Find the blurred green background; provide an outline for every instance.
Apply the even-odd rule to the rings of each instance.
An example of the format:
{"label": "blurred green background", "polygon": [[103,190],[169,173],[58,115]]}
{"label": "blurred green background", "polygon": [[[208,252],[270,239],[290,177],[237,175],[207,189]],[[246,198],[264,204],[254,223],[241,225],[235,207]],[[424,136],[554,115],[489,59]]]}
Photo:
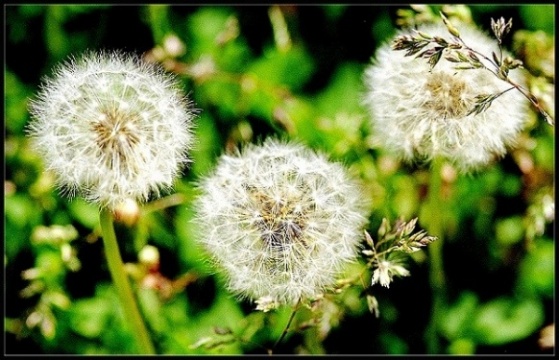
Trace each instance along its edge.
{"label": "blurred green background", "polygon": [[[362,75],[376,49],[394,35],[397,28],[414,16],[417,21],[437,21],[438,5],[417,12],[406,6],[309,5],[271,6],[211,6],[5,5],[5,286],[5,353],[10,354],[109,354],[134,352],[132,336],[126,330],[103,254],[96,207],[77,198],[69,201],[58,194],[51,174],[44,172],[41,158],[29,149],[24,129],[29,120],[27,104],[54,65],[86,50],[117,49],[142,54],[176,74],[200,111],[196,131],[197,143],[190,166],[176,183],[175,194],[165,199],[175,206],[148,205],[135,226],[118,225],[123,256],[135,277],[141,305],[159,354],[263,354],[279,336],[292,310],[285,308],[270,313],[254,312],[254,304],[241,302],[223,289],[223,281],[207,264],[192,235],[190,199],[196,195],[193,183],[213,168],[218,155],[241,144],[275,136],[296,139],[348,165],[352,173],[361,179],[373,201],[369,230],[374,237],[383,217],[409,219],[419,216],[419,226],[425,227],[429,219],[422,209],[429,178],[429,167],[402,164],[371,143],[367,114],[361,103],[364,90]],[[454,354],[552,354],[553,349],[542,345],[542,328],[554,323],[554,129],[533,112],[515,150],[477,175],[461,176],[448,169],[445,207],[439,210],[447,223],[443,253],[448,300],[433,329],[429,328],[432,302],[428,251],[417,253],[406,264],[412,276],[395,279],[390,288],[355,286],[334,297],[319,312],[319,322],[310,324],[311,310],[297,313],[297,328],[274,350],[278,353],[379,354],[420,354],[428,352],[426,331],[436,331],[440,341],[439,352]],[[504,43],[530,70],[530,90],[543,99],[554,91],[554,5],[475,5],[444,8],[451,18],[469,20],[489,32],[491,18],[513,18],[513,30]],[[160,257],[159,268],[151,271],[139,255],[147,244],[156,247]],[[379,302],[380,317],[369,312],[365,295],[372,292]]]}

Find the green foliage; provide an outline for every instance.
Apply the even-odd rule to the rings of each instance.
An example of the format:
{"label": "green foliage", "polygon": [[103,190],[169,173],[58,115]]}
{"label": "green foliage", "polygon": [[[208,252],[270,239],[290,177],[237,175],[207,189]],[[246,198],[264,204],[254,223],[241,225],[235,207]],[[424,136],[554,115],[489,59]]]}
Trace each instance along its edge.
{"label": "green foliage", "polygon": [[542,239],[537,245],[522,261],[519,268],[519,274],[516,287],[518,293],[524,296],[541,296],[545,298],[553,298],[555,279],[554,269],[555,261],[555,252],[554,243],[548,239]]}
{"label": "green foliage", "polygon": [[[554,222],[554,131],[533,108],[516,148],[481,172],[462,176],[448,164],[443,164],[442,205],[435,214],[427,204],[431,173],[428,163],[403,164],[372,141],[369,115],[363,107],[363,72],[378,46],[392,37],[400,24],[436,21],[443,10],[451,21],[462,18],[489,29],[488,17],[514,16],[509,49],[524,62],[530,88],[546,107],[554,90],[553,54],[554,48],[553,6],[511,5],[356,7],[348,5],[282,6],[221,6],[6,5],[5,128],[5,301],[6,353],[85,354],[129,354],[135,351],[133,334],[126,323],[108,272],[100,238],[98,209],[80,198],[69,200],[57,190],[54,178],[28,144],[26,133],[29,98],[37,92],[42,75],[51,73],[53,64],[89,49],[119,48],[144,54],[176,75],[197,109],[194,150],[189,154],[191,161],[171,192],[142,208],[134,225],[118,224],[117,229],[121,250],[155,346],[159,354],[260,354],[268,352],[281,336],[294,309],[286,306],[269,312],[255,311],[255,304],[232,296],[196,241],[197,231],[192,224],[197,180],[212,171],[219,156],[249,142],[258,142],[270,136],[297,140],[343,163],[361,180],[364,196],[371,200],[368,233],[376,235],[383,218],[410,220],[419,216],[418,224],[428,224],[435,218],[444,222],[442,258],[449,292],[433,329],[429,324],[436,287],[428,272],[435,255],[426,250],[415,253],[408,260],[409,277],[395,278],[389,289],[371,283],[372,273],[363,257],[350,266],[334,290],[314,302],[302,304],[283,340],[273,353],[325,353],[412,354],[429,352],[425,339],[432,333],[443,338],[438,352],[451,354],[502,353],[546,353],[537,343],[539,330],[553,321],[555,269]],[[143,263],[138,253],[148,244],[156,247],[161,258],[156,267]],[[350,28],[363,22],[371,29],[356,40]],[[169,39],[177,40],[184,48],[176,53],[170,50]],[[286,30],[287,40],[278,40],[281,32]],[[286,25],[274,17],[280,13]]]}
{"label": "green foliage", "polygon": [[449,351],[455,354],[472,354],[475,349],[475,345],[501,345],[525,338],[541,327],[544,319],[543,309],[540,303],[531,298],[517,299],[506,297],[497,298],[485,303],[480,303],[479,298],[473,293],[464,291],[448,310],[448,320],[440,324],[441,331],[450,341]]}
{"label": "green foliage", "polygon": [[521,301],[508,298],[497,298],[488,303],[482,305],[478,310],[473,321],[472,330],[475,335],[475,340],[480,344],[497,345],[504,344],[527,337],[543,325],[543,310],[541,304],[536,301],[528,299]]}
{"label": "green foliage", "polygon": [[[537,6],[522,6],[520,9],[520,14],[526,25],[526,28],[532,30],[543,30],[550,34],[554,34],[555,31],[554,18],[553,14],[555,9],[554,5],[541,4]],[[535,18],[538,21],[534,21]]]}

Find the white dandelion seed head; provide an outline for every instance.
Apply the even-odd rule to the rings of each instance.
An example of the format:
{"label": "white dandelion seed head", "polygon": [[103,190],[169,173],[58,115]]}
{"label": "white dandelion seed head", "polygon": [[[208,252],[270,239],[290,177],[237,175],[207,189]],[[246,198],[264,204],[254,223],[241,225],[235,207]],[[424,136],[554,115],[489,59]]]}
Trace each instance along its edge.
{"label": "white dandelion seed head", "polygon": [[155,65],[144,62],[136,56],[117,52],[89,52],[78,58],[74,58],[56,67],[53,76],[45,80],[36,98],[30,102],[30,112],[33,119],[27,129],[34,148],[42,155],[47,169],[56,174],[58,184],[62,191],[72,196],[77,192],[87,200],[112,209],[129,200],[143,202],[172,186],[174,179],[188,162],[187,152],[191,148],[193,140],[192,130],[195,113],[189,100],[180,93],[178,81]]}
{"label": "white dandelion seed head", "polygon": [[261,145],[248,145],[236,155],[225,155],[221,157],[214,173],[201,181],[200,186],[201,193],[196,202],[198,227],[201,242],[213,257],[218,267],[224,270],[229,290],[245,298],[261,299],[280,304],[292,304],[301,299],[315,298],[323,293],[325,289],[333,284],[337,276],[346,264],[354,260],[367,218],[367,207],[357,183],[351,179],[342,165],[328,161],[323,155],[314,152],[299,144],[287,143],[274,139],[269,139]]}
{"label": "white dandelion seed head", "polygon": [[[364,78],[367,90],[363,101],[370,111],[373,135],[381,146],[406,161],[421,160],[429,161],[439,156],[450,161],[462,172],[476,170],[505,154],[508,147],[513,145],[527,118],[528,100],[514,89],[497,98],[488,109],[478,114],[468,114],[474,107],[476,96],[496,94],[512,86],[485,69],[459,70],[453,68],[457,65],[442,58],[431,71],[426,58],[405,57],[405,52],[392,50],[389,43],[379,47],[372,64],[367,67]],[[492,52],[499,54],[497,42],[476,28],[465,24],[457,26],[462,39],[472,48],[491,57]],[[449,39],[448,29],[442,24],[419,27],[420,32]],[[524,76],[519,68],[508,74],[516,83],[524,84]],[[408,32],[400,31],[399,36]]]}

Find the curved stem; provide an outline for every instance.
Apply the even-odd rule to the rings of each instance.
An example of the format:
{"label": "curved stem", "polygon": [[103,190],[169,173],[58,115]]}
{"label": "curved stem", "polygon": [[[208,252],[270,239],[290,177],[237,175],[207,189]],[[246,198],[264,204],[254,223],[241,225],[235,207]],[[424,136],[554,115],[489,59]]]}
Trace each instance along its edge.
{"label": "curved stem", "polygon": [[444,205],[441,197],[442,183],[441,171],[442,169],[442,159],[434,159],[429,187],[428,200],[426,204],[429,218],[428,227],[430,235],[439,238],[428,246],[430,262],[429,278],[433,301],[432,306],[431,319],[426,332],[426,338],[428,353],[440,353],[440,346],[437,331],[437,324],[444,306],[446,293],[443,260],[444,221],[443,214]]}
{"label": "curved stem", "polygon": [[114,229],[114,220],[111,211],[106,209],[102,209],[100,215],[100,222],[103,238],[106,256],[110,272],[124,310],[125,320],[136,339],[139,352],[143,354],[156,354],[140,312],[125,270],[123,262],[120,253]]}
{"label": "curved stem", "polygon": [[185,195],[178,193],[176,193],[171,195],[160,198],[144,205],[143,208],[143,214],[154,212],[165,209],[171,207],[179,205],[185,202],[187,199]]}

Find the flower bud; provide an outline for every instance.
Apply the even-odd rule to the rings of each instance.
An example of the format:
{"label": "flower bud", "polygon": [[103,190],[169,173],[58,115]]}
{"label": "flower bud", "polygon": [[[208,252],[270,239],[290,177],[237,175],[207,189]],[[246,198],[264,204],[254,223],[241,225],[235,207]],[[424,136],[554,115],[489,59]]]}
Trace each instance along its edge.
{"label": "flower bud", "polygon": [[114,211],[114,215],[115,221],[122,223],[129,227],[131,227],[136,224],[139,218],[140,214],[140,208],[137,202],[131,199],[127,199],[123,202],[119,203],[116,207]]}

